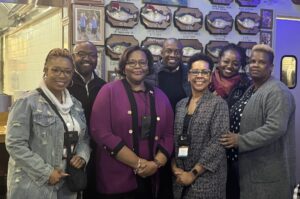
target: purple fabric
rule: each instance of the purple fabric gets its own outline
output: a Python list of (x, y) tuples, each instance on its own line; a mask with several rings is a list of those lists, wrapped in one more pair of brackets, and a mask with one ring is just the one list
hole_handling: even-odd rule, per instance
[[(113, 150), (122, 142), (132, 150), (133, 144), (132, 134), (128, 133), (132, 127), (132, 120), (131, 115), (127, 113), (130, 109), (130, 104), (124, 87), (121, 81), (114, 81), (103, 86), (96, 98), (93, 106), (90, 125), (92, 138), (97, 142), (97, 158), (96, 163), (97, 169), (97, 188), (99, 192), (108, 194), (113, 193), (122, 193), (131, 191), (137, 188), (136, 178), (133, 169), (115, 159), (114, 157), (110, 155), (109, 151)], [(170, 104), (167, 98), (163, 92), (157, 88), (154, 89), (157, 115), (160, 119), (157, 123), (155, 136), (157, 136), (155, 140), (153, 149), (154, 155), (157, 151), (159, 145), (161, 147), (171, 155), (173, 148), (173, 112)], [(138, 109), (139, 127), (141, 123), (141, 116), (145, 114), (150, 114), (150, 101), (148, 97), (146, 101), (144, 92), (134, 93), (134, 95)], [(148, 141), (143, 140), (139, 142), (140, 157), (144, 158), (149, 160), (150, 155), (148, 148)]]

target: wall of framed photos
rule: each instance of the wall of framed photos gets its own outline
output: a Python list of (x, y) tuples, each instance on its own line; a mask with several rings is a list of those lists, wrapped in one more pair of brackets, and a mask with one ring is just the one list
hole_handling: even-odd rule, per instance
[[(265, 43), (274, 47), (274, 21), (276, 16), (285, 13), (291, 16), (299, 16), (300, 7), (294, 4), (290, 1), (282, 0), (256, 0), (252, 1), (240, 0), (198, 0), (178, 1), (176, 5), (172, 5), (167, 2), (175, 2), (173, 1), (165, 1), (162, 3), (149, 4), (149, 0), (146, 2), (142, 0), (123, 0), (119, 1), (105, 1), (103, 10), (102, 5), (93, 6), (93, 1), (79, 5), (80, 8), (85, 9), (100, 10), (100, 13), (105, 14), (105, 19), (104, 34), (105, 45), (99, 44), (99, 40), (95, 42), (99, 50), (99, 63), (97, 69), (98, 74), (103, 78), (109, 81), (115, 79), (116, 75), (114, 71), (118, 66), (118, 58), (126, 47), (133, 45), (141, 45), (147, 47), (152, 53), (155, 60), (159, 60), (161, 46), (165, 38), (172, 37), (180, 39), (184, 45), (184, 60), (187, 61), (190, 56), (197, 52), (204, 52), (211, 56), (215, 61), (219, 51), (223, 46), (229, 43), (236, 43), (247, 49), (247, 55), (250, 54), (252, 46), (258, 43)], [(74, 44), (74, 32), (77, 30), (73, 28), (73, 37), (72, 44)], [(80, 19), (77, 17), (78, 24)], [(74, 18), (74, 10), (72, 14)], [(81, 31), (78, 27), (77, 31)], [(82, 14), (77, 13), (77, 16)]]

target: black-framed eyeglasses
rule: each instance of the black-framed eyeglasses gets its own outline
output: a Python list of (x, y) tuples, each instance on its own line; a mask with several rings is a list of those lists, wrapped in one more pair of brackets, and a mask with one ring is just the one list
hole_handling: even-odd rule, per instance
[(200, 74), (203, 76), (208, 77), (211, 73), (211, 71), (209, 70), (190, 70), (189, 73), (194, 76), (198, 76)]
[(73, 73), (73, 70), (65, 70), (58, 68), (50, 68), (51, 73), (56, 76), (60, 76), (63, 72), (64, 76), (69, 77), (71, 77)]
[(86, 58), (84, 57), (93, 58), (97, 58), (97, 53), (92, 53), (94, 52), (89, 53), (81, 51), (77, 52), (74, 52), (74, 54), (75, 54), (81, 58)]
[(138, 64), (140, 65), (138, 66), (144, 67), (148, 65), (148, 62), (145, 60), (129, 60), (126, 64), (130, 67), (134, 67)]

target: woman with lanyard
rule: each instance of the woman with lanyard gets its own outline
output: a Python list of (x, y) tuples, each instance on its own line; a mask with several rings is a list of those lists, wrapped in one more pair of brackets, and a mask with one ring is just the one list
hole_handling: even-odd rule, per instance
[[(40, 85), (39, 89), (31, 91), (27, 93), (15, 102), (10, 112), (7, 126), (6, 147), (10, 157), (8, 169), (8, 182), (7, 199), (29, 199), (38, 198), (61, 199), (77, 199), (77, 192), (71, 192), (64, 179), (69, 175), (66, 170), (66, 164), (70, 165), (76, 168), (83, 168), (89, 159), (90, 152), (88, 135), (86, 129), (85, 119), (83, 110), (79, 101), (70, 95), (66, 88), (70, 82), (74, 71), (74, 67), (72, 57), (68, 50), (56, 48), (49, 52), (46, 59), (44, 69), (44, 77)], [(72, 157), (67, 156), (66, 143), (65, 137), (67, 133), (72, 133), (79, 140), (73, 140)], [(54, 109), (62, 116), (59, 116)]]
[(222, 98), (211, 93), (208, 88), (211, 78), (211, 72), (213, 68), (213, 62), (209, 57), (203, 54), (195, 54), (190, 59), (188, 65), (189, 68), (188, 79), (191, 85), (192, 92), (191, 96), (180, 101), (176, 107), (175, 123), (174, 128), (175, 152), (175, 156), (172, 162), (172, 169), (175, 177), (174, 186), (174, 194), (175, 198), (186, 199), (196, 198), (211, 199), (222, 199), (226, 197), (226, 158), (224, 148), (220, 145), (218, 140), (222, 134), (227, 132), (229, 127), (228, 106)]
[(165, 165), (173, 150), (173, 114), (171, 106), (167, 98), (159, 88), (152, 88), (144, 82), (145, 77), (152, 71), (153, 59), (149, 50), (137, 46), (133, 46), (126, 49), (120, 59), (119, 66), (119, 73), (125, 78), (107, 84), (101, 89), (94, 103), (91, 116), (91, 134), (98, 146), (96, 154), (97, 185), (97, 189), (102, 199), (140, 199), (138, 198), (150, 199), (155, 198), (159, 179), (157, 173), (159, 168)]

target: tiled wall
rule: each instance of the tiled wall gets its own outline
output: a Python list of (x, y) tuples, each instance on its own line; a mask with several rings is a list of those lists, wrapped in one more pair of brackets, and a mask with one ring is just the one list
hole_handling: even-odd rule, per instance
[(62, 32), (61, 11), (57, 10), (49, 16), (42, 18), (41, 20), (5, 37), (4, 46), (4, 67), (3, 71), (4, 77), (4, 93), (11, 95), (17, 94), (27, 90), (35, 89), (39, 84), (42, 78), (44, 62), (47, 54), (52, 48), (62, 47)]

